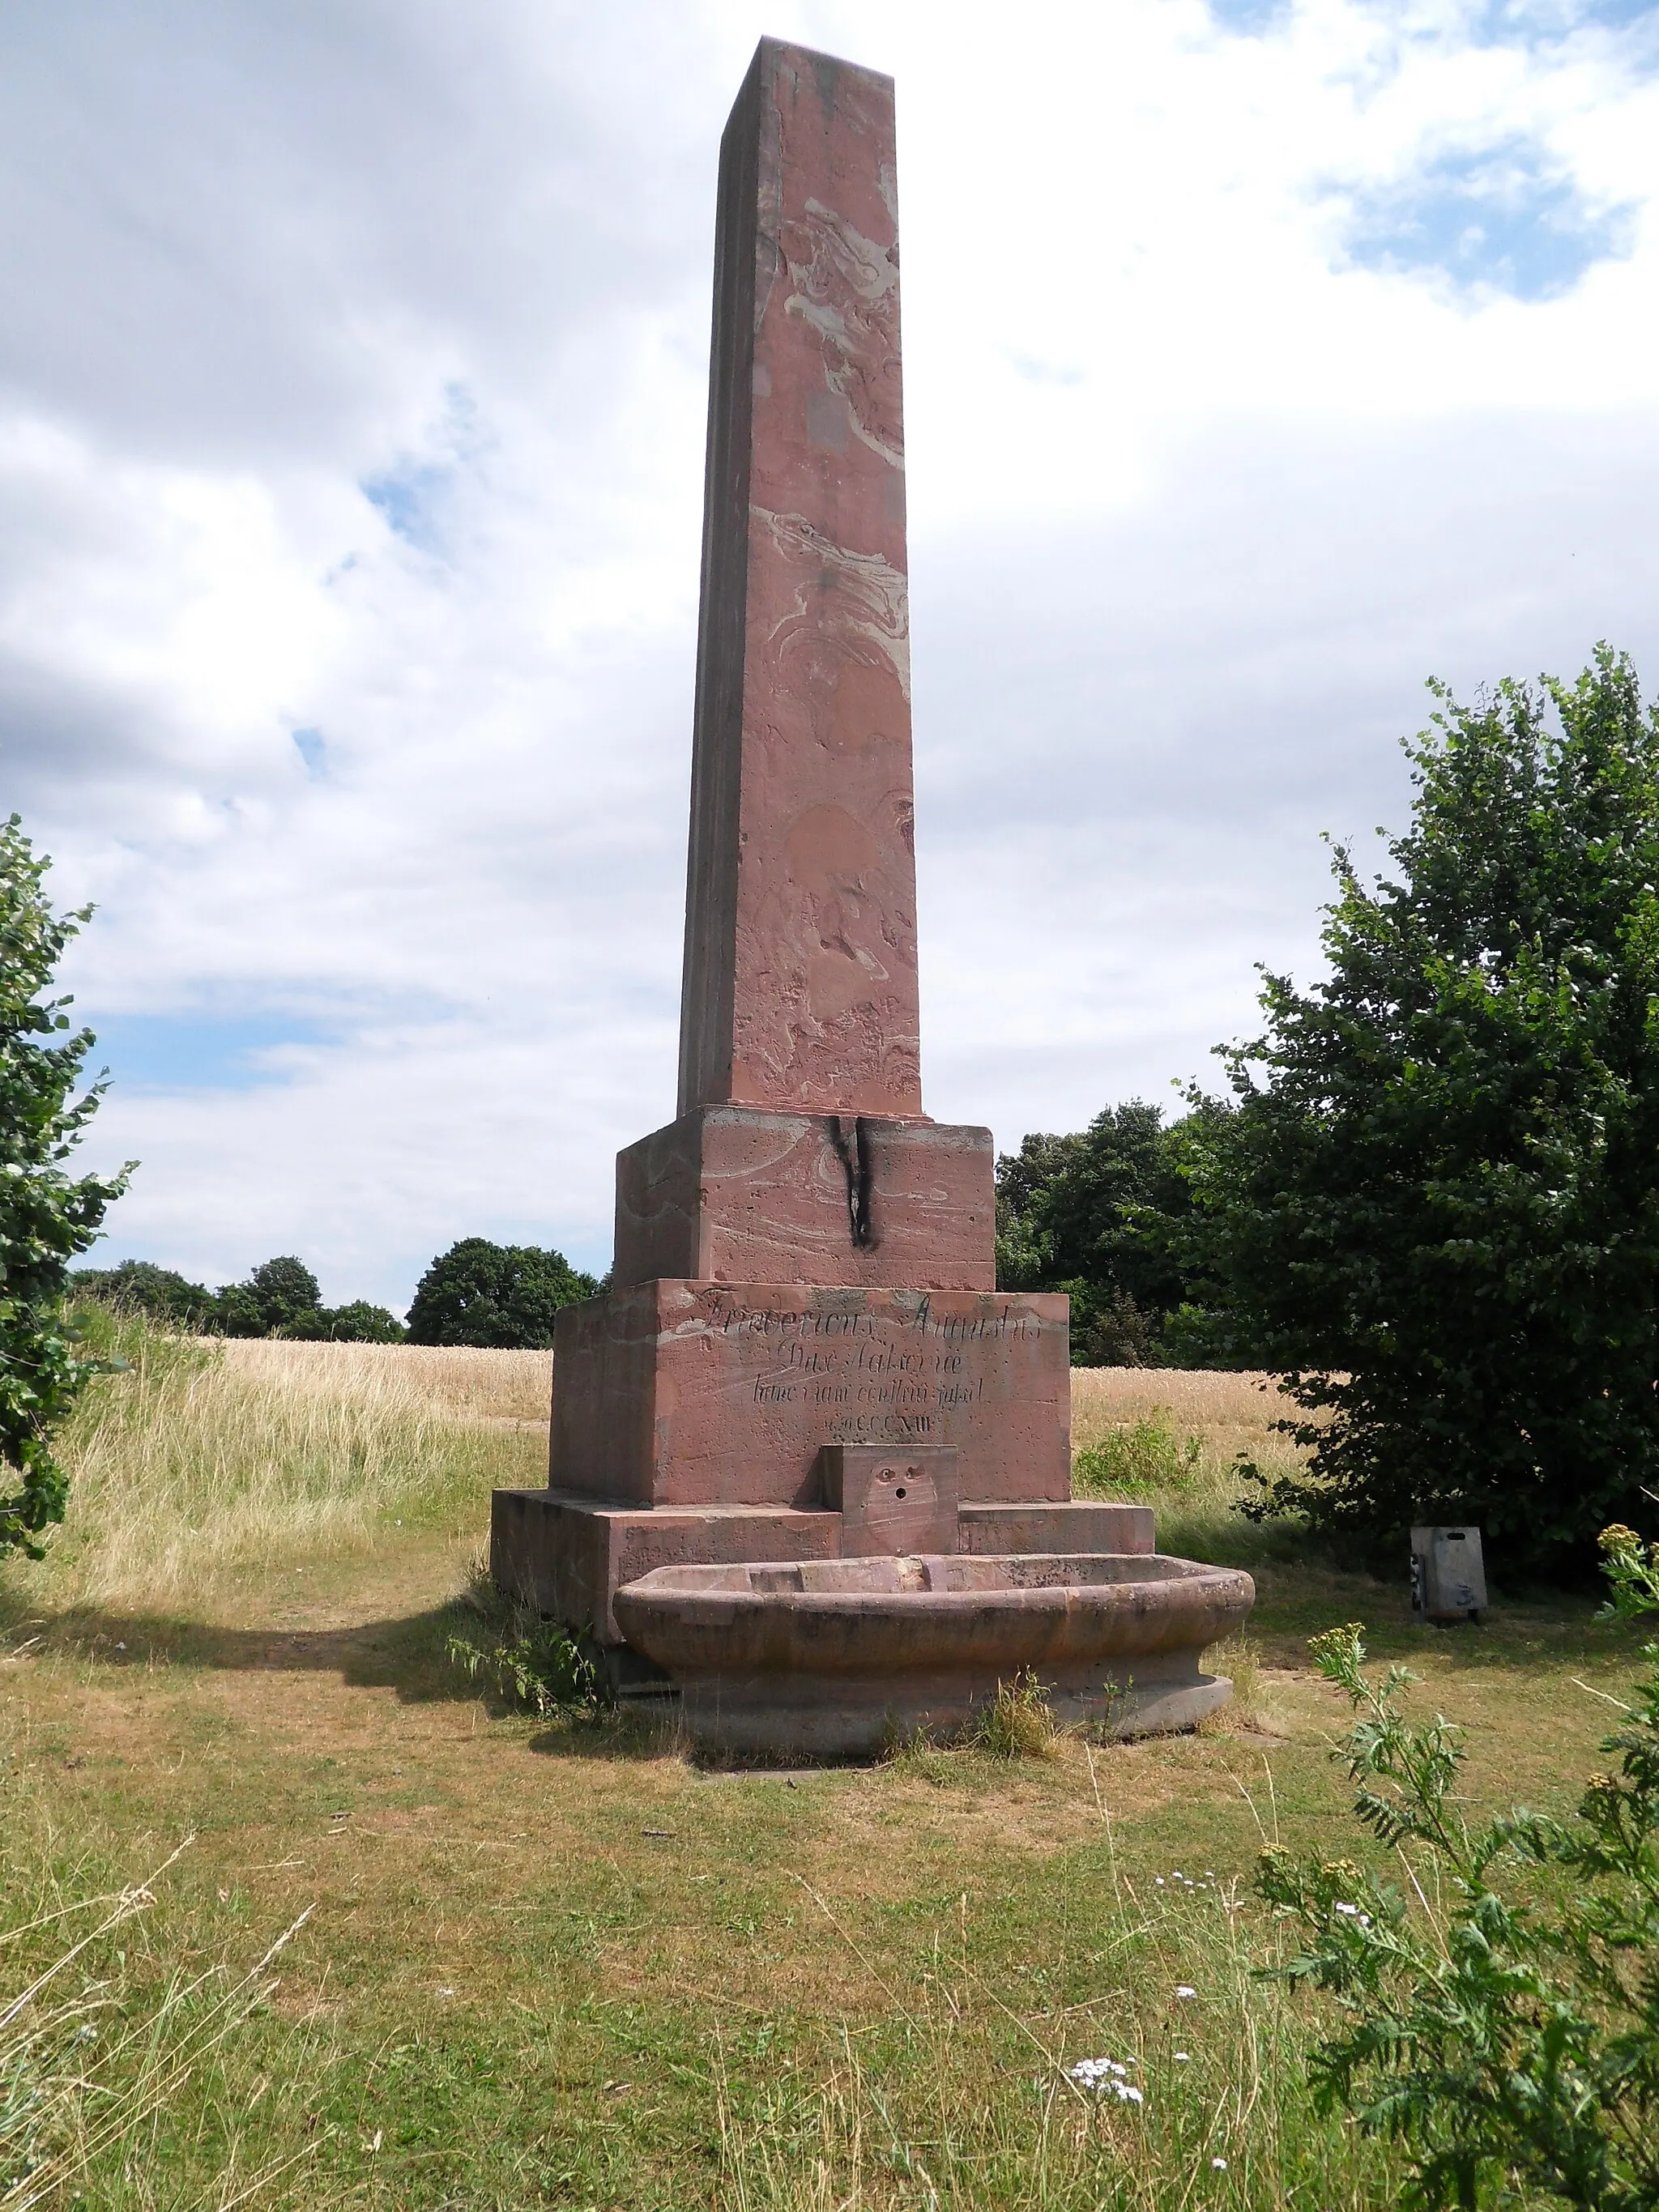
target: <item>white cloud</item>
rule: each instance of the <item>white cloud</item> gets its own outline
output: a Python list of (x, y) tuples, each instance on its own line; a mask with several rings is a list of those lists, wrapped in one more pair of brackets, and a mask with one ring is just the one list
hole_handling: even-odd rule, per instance
[[(1643, 27), (1546, 12), (1307, 0), (1244, 37), (1191, 0), (988, 7), (622, 0), (613, 8), (411, 0), (153, 9), (109, 0), (14, 25), (0, 130), (10, 223), (0, 240), (0, 726), (8, 796), (58, 860), (58, 894), (100, 902), (73, 967), (82, 1006), (131, 1052), (147, 1015), (179, 1066), (116, 1085), (93, 1149), (144, 1160), (112, 1242), (220, 1280), (278, 1249), (311, 1258), (329, 1295), (404, 1299), (424, 1259), (463, 1232), (532, 1237), (605, 1264), (613, 1152), (672, 1113), (714, 155), (724, 113), (763, 27), (893, 70), (899, 80), (927, 1091), (935, 1114), (993, 1121), (1004, 1142), (1206, 1069), (1206, 1048), (1250, 1023), (1255, 960), (1309, 967), (1325, 873), (1318, 829), (1364, 835), (1406, 804), (1395, 738), (1423, 719), (1422, 680), (1576, 667), (1604, 634), (1659, 670), (1650, 522), (1659, 469), (1659, 368), (1650, 342), (1658, 81)], [(1626, 234), (1559, 298), (1514, 298), (1498, 256), (1408, 272), (1352, 265), (1356, 213), (1510, 147), (1595, 246), (1600, 214), (1628, 207)], [(216, 1021), (258, 1042), (232, 1082), (209, 1042)]]

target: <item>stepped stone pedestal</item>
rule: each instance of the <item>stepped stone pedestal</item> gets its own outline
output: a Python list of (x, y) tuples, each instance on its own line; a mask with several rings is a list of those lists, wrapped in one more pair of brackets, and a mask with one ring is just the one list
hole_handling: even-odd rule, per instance
[[(805, 1603), (806, 1584), (772, 1568), (898, 1559), (891, 1600), (947, 1598), (945, 1567), (917, 1582), (904, 1562), (1042, 1555), (1052, 1587), (1042, 1604), (984, 1596), (992, 1578), (963, 1620), (997, 1623), (997, 1653), (1016, 1658), (1024, 1621), (1037, 1656), (1067, 1609), (1063, 1560), (1091, 1558), (1092, 1619), (1129, 1619), (1154, 1602), (1097, 1562), (1153, 1553), (1150, 1512), (1070, 1498), (1068, 1301), (995, 1290), (994, 1147), (988, 1130), (930, 1121), (921, 1093), (894, 107), (890, 80), (805, 49), (763, 39), (721, 143), (678, 1117), (618, 1155), (613, 1288), (557, 1319), (549, 1488), (496, 1493), (491, 1558), (497, 1583), (612, 1654), (612, 1679), (626, 1683), (630, 1617), (658, 1650), (672, 1646), (663, 1610), (617, 1597), (669, 1571), (733, 1570), (747, 1605)], [(707, 1686), (727, 1599), (699, 1583), (668, 1608), (697, 1619), (696, 1678)], [(795, 1711), (787, 1668), (754, 1677), (744, 1695)], [(864, 1705), (881, 1698), (880, 1658), (854, 1669)], [(966, 1656), (951, 1679), (967, 1697), (986, 1674)], [(760, 1641), (774, 1656), (798, 1647), (769, 1628)], [(854, 1594), (880, 1571), (848, 1566)], [(810, 1741), (841, 1741), (820, 1717)], [(1179, 1596), (1159, 1583), (1160, 1620)]]

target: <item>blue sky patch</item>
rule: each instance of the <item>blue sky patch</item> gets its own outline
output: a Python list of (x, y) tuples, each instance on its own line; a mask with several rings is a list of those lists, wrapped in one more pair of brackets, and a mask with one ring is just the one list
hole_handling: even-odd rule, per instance
[(322, 732), (319, 728), (308, 727), (292, 730), (291, 734), (293, 742), (301, 757), (308, 775), (313, 779), (319, 779), (325, 772), (326, 744)]
[(1016, 373), (1027, 381), (1041, 385), (1063, 386), (1079, 385), (1085, 380), (1085, 370), (1073, 364), (1051, 362), (1022, 355), (1009, 353), (1006, 357)]
[(1245, 35), (1258, 36), (1267, 33), (1291, 15), (1291, 0), (1208, 0), (1210, 14), (1224, 29)]
[(441, 464), (407, 462), (361, 483), (365, 497), (380, 512), (393, 532), (419, 550), (434, 555), (441, 550), (442, 539), (441, 513), (451, 484), (453, 471)]
[(1630, 210), (1596, 210), (1587, 203), (1573, 181), (1548, 167), (1543, 149), (1534, 143), (1515, 138), (1493, 148), (1449, 150), (1398, 183), (1353, 193), (1351, 223), (1344, 243), (1349, 260), (1362, 268), (1410, 274), (1440, 274), (1467, 290), (1490, 289), (1527, 301), (1554, 298), (1570, 290), (1595, 263), (1627, 252)]
[(180, 1015), (98, 1014), (76, 1007), (70, 1011), (94, 1031), (97, 1041), (84, 1063), (90, 1076), (108, 1066), (114, 1089), (150, 1092), (204, 1090), (246, 1091), (287, 1079), (285, 1072), (262, 1062), (260, 1055), (283, 1045), (314, 1045), (325, 1041), (319, 1028), (301, 1019), (276, 1016), (240, 1018), (195, 1014)]
[(386, 470), (362, 480), (359, 487), (395, 532), (418, 550), (432, 555), (442, 554), (459, 469), (474, 465), (490, 444), (476, 402), (465, 386), (454, 382), (444, 386), (441, 411), (428, 447), (433, 457), (420, 460), (406, 455)]
[(1468, 34), (1478, 46), (1514, 45), (1532, 49), (1553, 46), (1575, 31), (1595, 26), (1619, 32), (1641, 24), (1657, 28), (1656, 0), (1481, 0), (1468, 18)]

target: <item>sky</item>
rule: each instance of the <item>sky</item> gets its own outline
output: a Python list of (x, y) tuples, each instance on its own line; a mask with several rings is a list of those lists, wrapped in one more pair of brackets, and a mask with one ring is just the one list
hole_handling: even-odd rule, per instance
[(596, 1272), (609, 1264), (615, 1151), (673, 1117), (715, 167), (720, 131), (759, 34), (793, 38), (894, 74), (898, 109), (926, 1107), (938, 1120), (990, 1123), (1001, 1147), (1218, 1071), (1211, 1048), (1253, 1030), (1259, 967), (1315, 976), (1332, 835), (1370, 856), (1411, 802), (1400, 739), (1424, 726), (1431, 675), (1465, 696), (1504, 675), (1574, 674), (1606, 638), (1659, 682), (1659, 8), (1594, 0), (8, 0), (0, 36), (0, 795), (53, 861), (53, 897), (97, 908), (64, 971), (112, 1084), (82, 1152), (91, 1166), (141, 1161), (95, 1258), (147, 1257), (215, 1285), (289, 1251), (313, 1265), (328, 1298), (404, 1305), (428, 1260), (461, 1235), (554, 1245)]

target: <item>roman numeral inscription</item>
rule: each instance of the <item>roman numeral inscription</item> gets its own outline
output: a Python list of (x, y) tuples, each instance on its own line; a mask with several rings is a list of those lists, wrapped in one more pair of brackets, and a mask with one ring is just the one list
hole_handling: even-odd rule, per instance
[[(956, 1446), (963, 1498), (1004, 1504), (1070, 1498), (1068, 1331), (1066, 1300), (1053, 1297), (654, 1281), (562, 1314), (555, 1366), (553, 1457), (560, 1491), (637, 1504), (820, 1505), (816, 1462), (824, 1443), (915, 1442)], [(608, 1404), (613, 1419), (602, 1429), (591, 1416), (596, 1401)], [(591, 1322), (603, 1304), (604, 1328)]]

